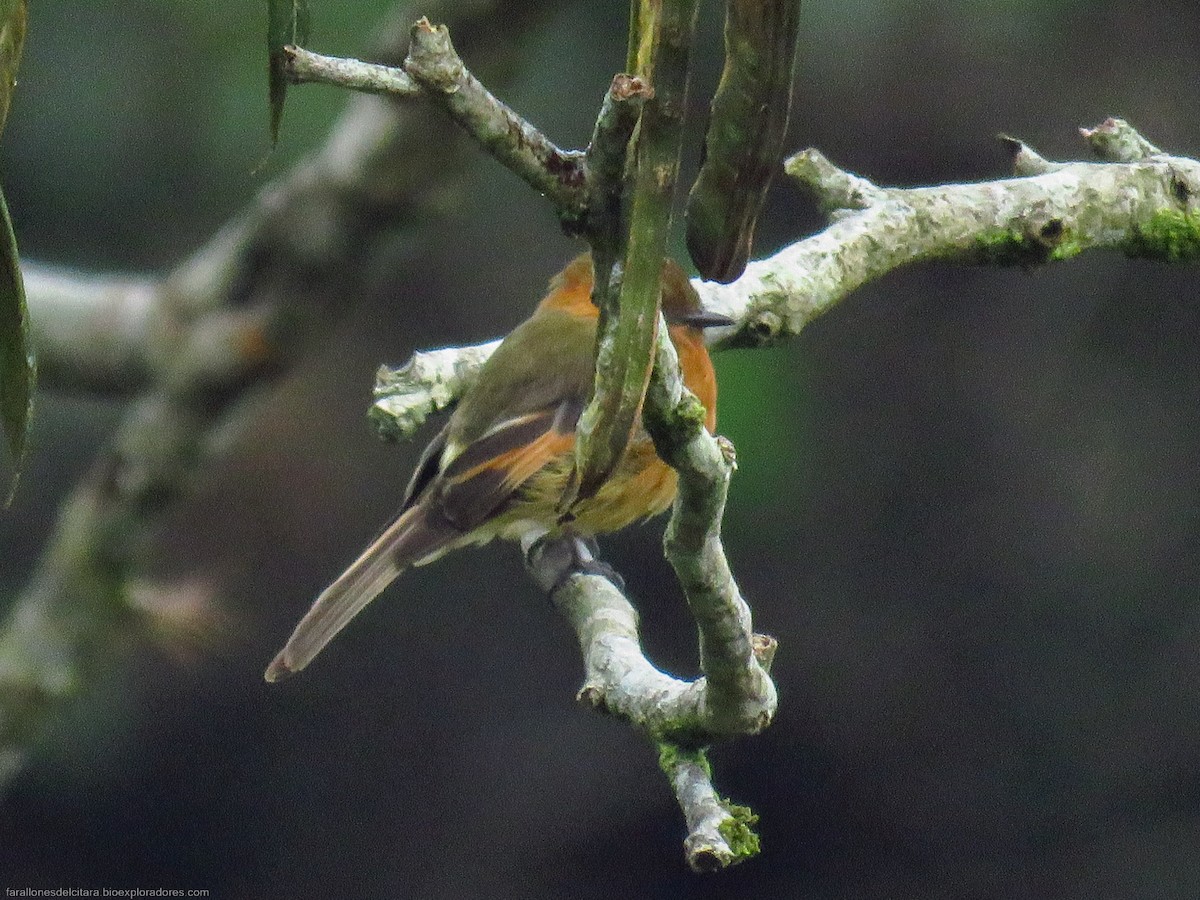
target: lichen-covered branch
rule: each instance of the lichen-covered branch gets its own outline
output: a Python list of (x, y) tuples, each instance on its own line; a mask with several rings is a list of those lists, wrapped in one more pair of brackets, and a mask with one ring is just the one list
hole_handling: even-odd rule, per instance
[(546, 538), (534, 544), (526, 553), (526, 564), (535, 581), (548, 593), (577, 635), (584, 662), (585, 676), (577, 697), (590, 707), (618, 716), (657, 739), (690, 744), (703, 741), (704, 681), (688, 682), (663, 673), (648, 661), (641, 650), (637, 611), (610, 579), (595, 573), (589, 568), (594, 561), (589, 548), (570, 535), (559, 539)]
[[(828, 228), (749, 265), (744, 275), (730, 285), (693, 281), (706, 309), (732, 317), (734, 326), (705, 329), (714, 347), (766, 345), (797, 334), (811, 321), (864, 284), (904, 265), (930, 260), (975, 264), (1037, 265), (1063, 259), (1088, 249), (1111, 249), (1131, 255), (1173, 261), (1200, 259), (1200, 160), (1159, 154), (1126, 163), (1051, 163), (1014, 138), (1002, 138), (1014, 155), (1014, 166), (1031, 174), (987, 182), (909, 189), (885, 188), (838, 168), (813, 149), (791, 158), (788, 172), (805, 183), (836, 218)], [(404, 413), (392, 433), (410, 435), (424, 418), (408, 414), (424, 403), (422, 386), (410, 379), (404, 385)], [(483, 363), (476, 347), (464, 352), (464, 367)], [(454, 367), (455, 348), (446, 348), (441, 365)], [(381, 384), (381, 398), (390, 390)]]
[[(750, 811), (720, 798), (714, 788), (703, 745), (717, 738), (759, 729), (766, 721), (752, 716), (736, 723), (729, 719), (720, 684), (705, 677), (690, 681), (675, 678), (657, 669), (645, 656), (640, 643), (637, 612), (592, 553), (592, 548), (580, 539), (569, 535), (543, 538), (525, 549), (527, 569), (575, 630), (586, 670), (578, 699), (591, 707), (619, 717), (650, 735), (659, 745), (661, 766), (673, 788), (688, 827), (684, 850), (690, 866), (705, 872), (744, 860), (758, 853), (757, 838), (751, 828), (754, 818)], [(772, 638), (755, 634), (752, 644), (753, 664), (765, 678), (776, 648)], [(773, 709), (774, 691), (771, 687), (769, 705), (759, 711), (768, 718)]]
[[(703, 679), (686, 683), (659, 672), (641, 655), (634, 609), (608, 580), (581, 571), (566, 576), (550, 563), (578, 563), (588, 562), (588, 549), (572, 538), (545, 539), (528, 549), (529, 566), (576, 628), (588, 671), (581, 697), (666, 741), (696, 745), (719, 737), (758, 732), (770, 722), (777, 704), (774, 686), (755, 656), (749, 609), (740, 596), (721, 547), (719, 529), (733, 459), (705, 430), (703, 411), (682, 385), (676, 359), (658, 310), (662, 263), (678, 167), (689, 60), (697, 6), (692, 0), (645, 4), (637, 18), (636, 77), (618, 76), (606, 96), (583, 171), (582, 207), (563, 217), (567, 225), (579, 225), (592, 244), (600, 318), (594, 396), (580, 419), (576, 449), (576, 477), (562, 507), (592, 495), (620, 459), (643, 413), (664, 459), (680, 470), (681, 492), (668, 532), (667, 548), (699, 626)], [(559, 184), (560, 150), (492, 98), (463, 68), (445, 30), (422, 20), (415, 25), (406, 69), (491, 153), (544, 193)], [(449, 385), (463, 384), (462, 372), (482, 355), (478, 347), (455, 357), (444, 351), (418, 355), (400, 371), (381, 370), (372, 415), (390, 437), (414, 430), (429, 412), (450, 402)], [(697, 781), (668, 770), (690, 825), (688, 859), (699, 868), (729, 864), (735, 857), (717, 827), (728, 818), (712, 791), (683, 790)], [(656, 390), (645, 396), (652, 369), (657, 369)], [(554, 195), (561, 216), (569, 205)], [(638, 136), (629, 158), (635, 120)]]
[(1162, 154), (1161, 150), (1151, 143), (1126, 121), (1119, 118), (1110, 118), (1093, 128), (1079, 128), (1080, 134), (1088, 143), (1097, 157), (1108, 162), (1134, 162)]
[(703, 406), (684, 388), (674, 348), (669, 340), (661, 340), (646, 403), (646, 424), (660, 456), (679, 472), (679, 490), (664, 538), (664, 550), (678, 577), (699, 631), (701, 669), (707, 682), (705, 721), (710, 733), (721, 735), (757, 733), (767, 726), (774, 715), (777, 699), (774, 685), (756, 655), (750, 609), (741, 596), (724, 553), (720, 532), (730, 476), (736, 465), (732, 445), (725, 439), (712, 437), (705, 428)]
[(325, 84), (365, 93), (382, 94), (399, 97), (412, 97), (421, 95), (421, 88), (402, 68), (366, 62), (355, 59), (324, 56), (299, 47), (290, 45), (283, 48), (284, 70), (291, 84)]
[(409, 75), (457, 122), (487, 151), (534, 188), (552, 201), (564, 222), (579, 221), (583, 217), (585, 176), (582, 165), (583, 152), (560, 150), (540, 132), (495, 97), (468, 71), (451, 43), (448, 29), (443, 25), (434, 26), (424, 17), (411, 28), (412, 43), (404, 66)]
[[(979, 184), (955, 184), (915, 189), (888, 189), (841, 170), (813, 150), (789, 160), (788, 172), (806, 184), (836, 219), (827, 229), (750, 266), (733, 285), (694, 283), (707, 309), (733, 317), (735, 325), (709, 333), (719, 346), (765, 344), (799, 332), (808, 322), (862, 285), (898, 267), (921, 260), (1036, 265), (1102, 247), (1169, 260), (1200, 257), (1200, 162), (1153, 153), (1150, 143), (1130, 139), (1125, 127), (1107, 123), (1100, 128), (1124, 133), (1123, 149), (1110, 152), (1128, 161), (1104, 163), (1050, 163), (1017, 140), (1005, 139), (1021, 177)], [(774, 712), (775, 691), (768, 675), (774, 642), (753, 634), (748, 610), (731, 575), (721, 547), (719, 525), (733, 459), (732, 448), (707, 435), (699, 407), (682, 386), (670, 341), (659, 339), (657, 364), (647, 397), (647, 423), (661, 455), (680, 471), (680, 491), (664, 543), (700, 627), (703, 678), (689, 684), (658, 672), (642, 655), (633, 610), (609, 580), (584, 572), (541, 578), (578, 633), (587, 671), (582, 697), (661, 737), (694, 747), (716, 736), (759, 731)], [(744, 815), (718, 799), (700, 759), (668, 755), (667, 770), (689, 823), (688, 856), (694, 866), (725, 865), (754, 839)], [(405, 384), (405, 410), (413, 410), (423, 391), (409, 379)], [(457, 365), (453, 349), (440, 351), (443, 368)], [(416, 427), (409, 415), (396, 433)]]
[(758, 819), (748, 808), (733, 804), (718, 795), (712, 783), (712, 772), (704, 750), (685, 750), (669, 744), (661, 744), (659, 761), (660, 767), (670, 782), (685, 818), (688, 834), (685, 840), (685, 856), (691, 868), (698, 872), (709, 872), (741, 862), (759, 854), (759, 839), (753, 828)]
[[(566, 227), (583, 232), (593, 247), (594, 297), (600, 308), (595, 390), (577, 428), (575, 477), (560, 508), (591, 496), (620, 460), (644, 412), (665, 459), (680, 469), (685, 488), (668, 532), (668, 550), (700, 626), (702, 667), (707, 677), (689, 684), (655, 670), (641, 653), (632, 606), (608, 581), (581, 571), (568, 577), (545, 571), (568, 547), (567, 563), (579, 563), (590, 551), (571, 537), (543, 541), (526, 550), (531, 569), (570, 618), (578, 633), (589, 675), (579, 696), (634, 723), (662, 740), (694, 745), (716, 737), (758, 732), (772, 719), (776, 701), (774, 686), (754, 656), (749, 611), (734, 584), (718, 538), (731, 461), (704, 428), (704, 416), (687, 415), (699, 404), (683, 391), (676, 360), (658, 310), (662, 264), (679, 161), (690, 52), (698, 7), (693, 0), (644, 3), (632, 56), (637, 76), (617, 75), (606, 97), (583, 166), (566, 170), (567, 159), (550, 141), (493, 98), (466, 70), (451, 46), (447, 30), (423, 19), (414, 26), (406, 69), (487, 151), (553, 200)], [(417, 355), (400, 371), (381, 370), (372, 415), (388, 437), (412, 431), (432, 411), (452, 401), (451, 388), (466, 385), (463, 373), (491, 347), (452, 356), (445, 351)], [(736, 858), (716, 829), (728, 816), (697, 812), (699, 792), (680, 789), (695, 782), (668, 771), (690, 826), (688, 859), (699, 868), (728, 864)], [(665, 345), (659, 362), (661, 391), (646, 399), (657, 343)], [(577, 179), (565, 195), (563, 173)]]
[[(1050, 163), (1019, 142), (1007, 138), (1017, 169), (1030, 174), (994, 182), (913, 189), (886, 189), (837, 168), (812, 150), (789, 161), (788, 172), (806, 183), (837, 219), (827, 229), (748, 267), (742, 278), (730, 285), (695, 283), (707, 309), (729, 315), (737, 324), (709, 334), (718, 346), (765, 344), (799, 332), (808, 322), (868, 281), (911, 262), (934, 259), (971, 263), (1035, 265), (1065, 258), (1089, 248), (1107, 248), (1171, 261), (1200, 258), (1200, 162), (1152, 153), (1147, 143), (1132, 161), (1115, 163)], [(703, 678), (688, 684), (657, 672), (641, 655), (634, 612), (608, 580), (583, 573), (554, 581), (554, 597), (579, 633), (587, 670), (583, 697), (652, 731), (662, 727), (660, 718), (643, 712), (648, 699), (654, 709), (672, 708), (699, 728), (665, 732), (692, 746), (714, 736), (756, 730), (770, 720), (775, 694), (767, 673), (775, 649), (772, 640), (751, 633), (749, 616), (720, 548), (719, 521), (733, 460), (731, 449), (706, 435), (694, 400), (683, 390), (669, 340), (659, 340), (659, 359), (647, 398), (647, 421), (661, 454), (680, 470), (680, 492), (665, 543), (700, 625)], [(693, 865), (721, 864), (753, 840), (747, 812), (719, 801), (700, 762), (675, 756), (668, 770), (689, 824), (689, 859)]]
[(540, 131), (496, 97), (467, 69), (451, 42), (448, 29), (422, 18), (411, 28), (412, 43), (402, 68), (351, 59), (326, 56), (292, 45), (283, 49), (285, 71), (292, 84), (325, 84), (360, 92), (406, 98), (426, 96), (438, 103), (485, 150), (538, 191), (551, 199), (564, 223), (581, 222), (587, 202), (582, 191), (585, 178), (584, 152), (559, 149)]
[[(590, 706), (623, 718), (655, 739), (694, 747), (722, 737), (756, 731), (763, 724), (757, 717), (745, 722), (746, 728), (731, 728), (731, 723), (711, 697), (714, 685), (705, 677), (690, 682), (663, 673), (645, 658), (640, 642), (637, 612), (611, 578), (596, 573), (608, 569), (596, 561), (589, 546), (574, 536), (545, 537), (526, 549), (526, 565), (536, 582), (550, 594), (555, 605), (571, 625), (579, 641), (585, 665), (585, 678), (578, 698)], [(770, 660), (774, 642), (763, 635), (753, 642), (755, 660)]]
[(501, 342), (496, 340), (479, 345), (418, 352), (403, 366), (397, 369), (381, 366), (377, 373), (375, 400), (368, 414), (384, 439), (397, 440), (411, 436), (430, 414), (447, 408), (473, 383), (483, 363)]
[[(825, 230), (748, 267), (745, 276), (730, 286), (698, 285), (705, 305), (738, 319), (738, 328), (715, 337), (726, 343), (755, 346), (798, 333), (808, 322), (862, 285), (906, 264), (927, 260), (1031, 266), (1069, 258), (1087, 249), (1116, 249), (1131, 255), (1176, 261), (1200, 257), (1200, 161), (1160, 154), (1125, 163), (1061, 163), (1040, 174), (986, 182), (911, 189), (862, 188), (848, 193), (847, 184), (855, 178), (831, 165), (817, 151), (808, 150), (787, 161), (787, 171), (811, 189), (823, 203), (846, 210)], [(1031, 158), (1021, 152), (1016, 162), (1027, 167)]]
[(624, 244), (622, 205), (624, 193), (624, 178), (630, 143), (646, 100), (653, 96), (653, 91), (644, 79), (628, 74), (618, 74), (614, 79), (603, 101), (586, 154), (588, 237), (598, 275), (603, 279), (604, 273), (611, 271), (611, 260), (615, 260)]

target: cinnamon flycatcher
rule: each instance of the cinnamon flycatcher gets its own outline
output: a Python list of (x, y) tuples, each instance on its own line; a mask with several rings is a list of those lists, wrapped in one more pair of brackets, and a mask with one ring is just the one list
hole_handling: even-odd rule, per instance
[[(590, 254), (580, 255), (550, 282), (549, 292), (529, 318), (506, 337), (485, 364), (446, 425), (425, 450), (409, 483), (398, 518), (320, 595), (266, 671), (265, 678), (273, 682), (300, 671), (361, 610), (408, 566), (425, 564), (460, 546), (486, 543), (494, 538), (519, 539), (562, 529), (560, 503), (573, 474), (576, 424), (591, 392), (599, 309), (592, 303), (593, 271)], [(620, 464), (594, 495), (573, 506), (569, 530), (584, 537), (617, 530), (668, 509), (677, 491), (677, 474), (658, 457), (647, 432), (637, 429)], [(716, 380), (701, 329), (731, 321), (705, 311), (682, 269), (668, 259), (663, 268), (662, 307), (680, 363), (684, 382), (706, 408), (708, 431), (715, 428)]]

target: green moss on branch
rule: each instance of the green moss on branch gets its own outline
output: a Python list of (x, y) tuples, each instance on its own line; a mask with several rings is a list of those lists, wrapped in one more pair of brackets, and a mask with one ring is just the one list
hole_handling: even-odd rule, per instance
[(758, 821), (758, 816), (748, 807), (722, 801), (723, 806), (729, 814), (729, 818), (723, 821), (719, 827), (719, 832), (733, 853), (730, 865), (734, 865), (757, 856), (761, 851), (761, 843), (759, 835), (752, 828)]
[(1167, 209), (1156, 213), (1146, 224), (1135, 226), (1133, 235), (1124, 248), (1130, 257), (1155, 259), (1170, 262), (1185, 262), (1200, 259), (1200, 213)]

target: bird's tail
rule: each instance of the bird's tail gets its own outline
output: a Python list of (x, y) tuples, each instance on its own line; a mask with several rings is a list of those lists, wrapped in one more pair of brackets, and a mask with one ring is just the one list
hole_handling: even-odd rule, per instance
[(425, 561), (447, 548), (462, 534), (447, 522), (431, 515), (423, 505), (419, 503), (403, 513), (377, 538), (347, 570), (322, 592), (297, 626), (286, 644), (266, 669), (264, 676), (268, 682), (279, 681), (300, 671), (372, 600), (381, 592), (408, 566)]

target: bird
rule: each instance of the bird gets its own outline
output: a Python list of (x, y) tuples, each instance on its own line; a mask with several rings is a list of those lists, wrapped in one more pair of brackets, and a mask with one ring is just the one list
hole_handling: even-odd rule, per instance
[[(639, 425), (617, 467), (592, 496), (579, 500), (565, 516), (560, 504), (574, 477), (576, 426), (591, 393), (599, 313), (592, 296), (594, 277), (591, 255), (585, 251), (551, 279), (548, 292), (531, 315), (500, 343), (439, 433), (424, 450), (406, 489), (398, 516), (316, 600), (265, 672), (265, 680), (275, 682), (299, 672), (366, 606), (406, 568), (432, 562), (451, 550), (496, 539), (520, 540), (565, 530), (587, 540), (666, 511), (677, 493), (677, 473), (657, 456), (649, 435)], [(733, 323), (728, 317), (703, 310), (699, 296), (678, 264), (665, 258), (662, 275), (662, 308), (686, 385), (706, 409), (706, 429), (715, 430), (717, 383), (702, 329)]]

